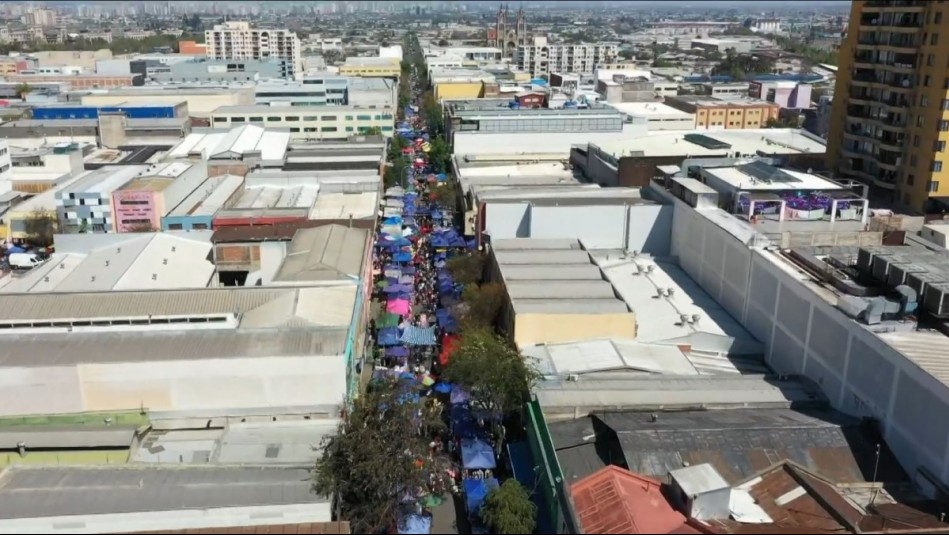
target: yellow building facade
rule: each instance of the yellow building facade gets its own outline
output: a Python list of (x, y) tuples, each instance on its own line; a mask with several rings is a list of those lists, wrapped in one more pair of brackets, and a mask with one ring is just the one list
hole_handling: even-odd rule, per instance
[(852, 4), (849, 30), (841, 48), (828, 142), (828, 166), (841, 177), (855, 178), (891, 194), (894, 201), (905, 209), (920, 213), (942, 211), (938, 197), (949, 197), (949, 94), (949, 4), (940, 1), (908, 0), (855, 0)]

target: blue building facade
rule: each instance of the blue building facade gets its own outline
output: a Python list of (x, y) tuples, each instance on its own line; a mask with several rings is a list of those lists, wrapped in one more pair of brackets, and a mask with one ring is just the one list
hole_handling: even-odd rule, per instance
[(33, 119), (40, 120), (98, 119), (100, 112), (124, 112), (129, 119), (153, 119), (172, 118), (176, 117), (178, 105), (115, 106), (98, 107), (97, 106), (57, 106), (37, 107), (33, 108)]

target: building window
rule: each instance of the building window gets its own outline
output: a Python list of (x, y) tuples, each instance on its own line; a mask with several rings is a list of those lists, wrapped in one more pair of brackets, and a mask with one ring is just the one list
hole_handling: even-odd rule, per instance
[(352, 115), (349, 115), (345, 116), (345, 118), (346, 121), (351, 121), (353, 120), (353, 116)]
[(171, 231), (178, 230), (183, 230), (183, 228), (182, 224), (169, 224), (168, 226), (168, 230), (173, 230)]
[(939, 125), (939, 131), (946, 132), (944, 131), (949, 131), (949, 120), (940, 120)]
[(920, 139), (918, 135), (914, 135), (913, 142), (913, 146), (915, 147), (919, 147), (919, 145)]
[(194, 223), (192, 227), (193, 230), (205, 230), (208, 228), (207, 224), (203, 223)]
[(357, 115), (357, 120), (362, 121), (368, 121), (372, 120), (372, 117), (369, 115)]
[(923, 86), (925, 87), (929, 87), (931, 79), (930, 75), (925, 75), (923, 81)]
[(246, 121), (245, 117), (233, 117), (231, 120), (232, 123), (242, 123)]
[(941, 172), (942, 170), (942, 162), (940, 161), (934, 161), (931, 167), (931, 171), (936, 172)]
[(935, 24), (941, 24), (942, 20), (943, 14), (942, 12), (937, 12), (936, 11), (934, 20)]
[(303, 119), (304, 122), (314, 122), (318, 120), (318, 117), (316, 116), (304, 116)]
[(292, 127), (289, 129), (291, 133), (298, 133), (300, 132), (300, 128), (296, 127)]
[(938, 35), (937, 33), (933, 33), (930, 37), (930, 45), (935, 47), (938, 43)]
[(354, 127), (350, 126), (346, 126), (348, 127), (345, 127), (345, 131), (348, 132), (352, 132), (354, 131)]
[(917, 117), (916, 123), (917, 127), (923, 127), (924, 125), (924, 116), (921, 115)]
[(914, 183), (914, 178), (915, 178), (913, 174), (907, 174), (907, 184), (909, 185), (913, 185)]
[(919, 107), (927, 107), (928, 105), (928, 96), (924, 95), (920, 97)]
[(337, 116), (322, 116), (322, 120), (325, 121), (337, 121)]
[(928, 54), (927, 59), (927, 66), (931, 66), (930, 67), (934, 66), (935, 62), (935, 55), (933, 54)]
[(263, 117), (259, 116), (252, 116), (249, 118), (249, 122), (256, 123), (263, 122)]
[(290, 122), (299, 122), (300, 118), (295, 116), (287, 116), (286, 118), (285, 116), (285, 121)]
[(321, 128), (321, 132), (337, 132), (338, 128), (334, 126), (330, 126), (328, 127), (323, 127)]
[(305, 127), (303, 131), (307, 133), (317, 132), (317, 128), (313, 127)]
[(268, 116), (267, 118), (267, 122), (280, 122), (282, 121), (282, 117), (276, 116)]
[(945, 152), (946, 146), (946, 141), (936, 141), (934, 146), (934, 150), (937, 152)]
[(914, 155), (910, 155), (909, 163), (911, 167), (916, 167), (917, 163), (917, 157), (914, 153)]
[(937, 181), (930, 181), (928, 185), (928, 192), (933, 193), (933, 192), (937, 192), (939, 188), (939, 182)]

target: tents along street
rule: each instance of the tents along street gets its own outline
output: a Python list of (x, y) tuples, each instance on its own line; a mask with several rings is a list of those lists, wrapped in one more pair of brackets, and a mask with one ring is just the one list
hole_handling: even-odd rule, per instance
[(524, 411), (536, 373), (514, 348), (493, 329), (505, 296), (499, 284), (483, 282), (484, 251), (463, 235), (462, 211), (458, 205), (457, 180), (450, 172), (451, 148), (446, 139), (442, 111), (430, 89), (423, 55), (416, 36), (410, 32), (404, 40), (399, 91), (399, 123), (388, 147), (384, 196), (374, 244), (373, 265), (373, 316), (368, 327), (372, 356), (366, 363), (364, 388), (347, 413), (336, 435), (329, 438), (315, 471), (315, 491), (332, 496), (338, 517), (349, 521), (354, 532), (444, 533), (453, 532), (532, 533), (537, 526), (537, 507), (532, 498), (534, 474), (514, 474), (511, 455), (525, 455)]

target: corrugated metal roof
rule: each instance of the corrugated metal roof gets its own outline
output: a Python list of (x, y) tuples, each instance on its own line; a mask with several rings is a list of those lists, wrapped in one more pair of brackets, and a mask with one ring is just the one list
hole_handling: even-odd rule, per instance
[(279, 281), (353, 280), (362, 273), (364, 254), (370, 234), (368, 230), (346, 227), (339, 225), (327, 225), (325, 226), (298, 230), (290, 244), (287, 256), (273, 279)]
[(949, 386), (949, 346), (949, 337), (942, 334), (918, 331), (912, 332), (899, 332), (880, 334), (880, 338), (892, 346), (927, 373), (934, 377), (945, 385)]
[[(652, 422), (648, 413), (602, 414), (596, 417), (616, 433), (631, 471), (664, 478), (670, 471), (688, 465), (710, 463), (732, 485), (782, 460), (791, 460), (836, 482), (866, 482), (872, 478), (876, 446), (882, 439), (863, 428), (860, 421), (830, 410), (804, 412), (787, 409), (754, 410), (735, 409), (714, 411), (668, 412), (659, 413), (658, 421)], [(878, 481), (905, 481), (905, 475), (891, 454), (883, 454), (880, 460)]]
[[(222, 314), (244, 314), (289, 294), (297, 295), (298, 288), (242, 288), (213, 288), (189, 290), (121, 291), (106, 293), (77, 293), (0, 295), (0, 321), (25, 323), (41, 321), (90, 320), (116, 318), (135, 318), (153, 316), (180, 316)], [(339, 325), (348, 325), (349, 317)]]
[(113, 514), (191, 509), (322, 503), (326, 501), (311, 493), (311, 479), (308, 468), (191, 467), (187, 469), (150, 467), (38, 468), (12, 467), (0, 474), (0, 519), (35, 518), (54, 516)]
[(0, 367), (44, 367), (131, 362), (152, 362), (182, 360), (285, 357), (292, 356), (339, 356), (345, 349), (347, 329), (343, 328), (289, 330), (186, 330), (180, 331), (44, 334), (0, 335)]

